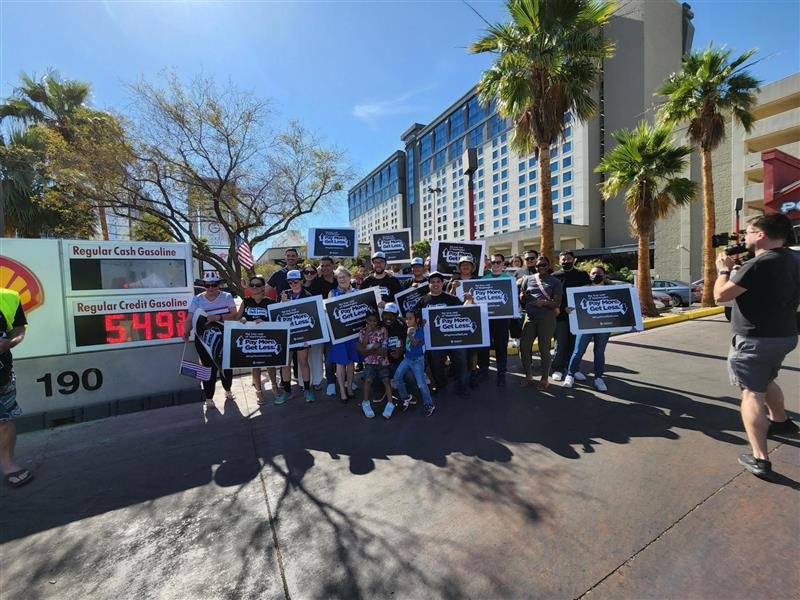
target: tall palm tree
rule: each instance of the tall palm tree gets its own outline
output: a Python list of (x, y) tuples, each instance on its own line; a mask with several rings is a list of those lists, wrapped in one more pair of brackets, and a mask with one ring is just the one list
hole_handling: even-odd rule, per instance
[(605, 155), (594, 171), (607, 174), (607, 178), (600, 186), (601, 194), (606, 201), (614, 197), (624, 189), (624, 202), (629, 215), (630, 232), (638, 239), (638, 267), (637, 288), (643, 314), (647, 316), (657, 316), (652, 294), (652, 288), (650, 276), (650, 238), (656, 220), (664, 216), (674, 207), (688, 203), (695, 197), (696, 185), (689, 179), (678, 175), (686, 169), (688, 155), (692, 152), (691, 147), (675, 145), (672, 139), (672, 127), (664, 124), (652, 126), (643, 121), (633, 130), (623, 129), (611, 135), (619, 144)]
[(566, 126), (565, 113), (569, 110), (579, 120), (589, 119), (597, 111), (592, 91), (598, 80), (602, 60), (613, 56), (614, 44), (603, 36), (602, 28), (609, 20), (616, 6), (611, 0), (507, 0), (506, 7), (511, 17), (510, 23), (489, 25), (484, 36), (469, 47), (471, 53), (493, 52), (497, 55), (495, 62), (482, 76), (478, 85), (479, 99), (486, 105), (495, 100), (500, 115), (513, 121), (514, 133), (511, 143), (512, 148), (521, 155), (538, 154), (538, 175), (540, 195), (541, 234), (540, 252), (554, 260), (553, 222), (550, 169), (550, 145), (562, 136)]
[(748, 133), (752, 129), (754, 117), (751, 111), (755, 104), (760, 82), (745, 70), (753, 63), (746, 62), (756, 53), (755, 49), (749, 50), (734, 60), (728, 61), (732, 51), (722, 48), (715, 48), (710, 45), (703, 50), (690, 53), (684, 56), (681, 71), (668, 77), (655, 94), (666, 96), (666, 100), (659, 110), (659, 117), (663, 122), (675, 126), (688, 123), (688, 137), (700, 150), (702, 169), (704, 226), (703, 251), (703, 272), (705, 284), (703, 288), (702, 306), (714, 306), (713, 285), (716, 275), (714, 250), (712, 240), (716, 228), (712, 162), (711, 152), (726, 138), (725, 122), (729, 113)]
[[(68, 142), (73, 140), (73, 125), (83, 109), (92, 89), (89, 83), (76, 80), (63, 79), (57, 71), (49, 69), (43, 77), (37, 78), (23, 73), (20, 77), (21, 84), (15, 89), (13, 95), (0, 104), (0, 122), (9, 118), (25, 125), (43, 125), (57, 132)], [(97, 210), (103, 239), (108, 239), (108, 225), (104, 208), (98, 206)]]

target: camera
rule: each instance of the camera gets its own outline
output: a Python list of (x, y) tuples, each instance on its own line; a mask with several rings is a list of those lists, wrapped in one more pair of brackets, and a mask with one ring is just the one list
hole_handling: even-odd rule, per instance
[(742, 243), (738, 244), (732, 245), (725, 247), (724, 251), (726, 255), (731, 256), (745, 253), (748, 251), (746, 245)]

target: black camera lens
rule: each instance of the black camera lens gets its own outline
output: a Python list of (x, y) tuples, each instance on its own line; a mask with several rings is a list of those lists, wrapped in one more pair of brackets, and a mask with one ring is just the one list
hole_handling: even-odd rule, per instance
[(741, 254), (747, 252), (747, 248), (745, 244), (739, 244), (731, 245), (726, 247), (724, 251), (726, 255), (731, 256)]

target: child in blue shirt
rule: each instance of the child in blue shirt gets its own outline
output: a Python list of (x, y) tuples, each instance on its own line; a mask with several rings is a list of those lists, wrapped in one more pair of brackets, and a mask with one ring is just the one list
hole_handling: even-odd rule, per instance
[(429, 389), (425, 379), (424, 340), (424, 334), (423, 330), (424, 322), (421, 311), (408, 311), (405, 316), (407, 327), (407, 335), (405, 344), (406, 350), (404, 357), (395, 373), (392, 383), (403, 403), (403, 410), (407, 410), (413, 397), (408, 394), (404, 380), (404, 376), (407, 371), (411, 371), (422, 396), (426, 416), (431, 416), (435, 409)]

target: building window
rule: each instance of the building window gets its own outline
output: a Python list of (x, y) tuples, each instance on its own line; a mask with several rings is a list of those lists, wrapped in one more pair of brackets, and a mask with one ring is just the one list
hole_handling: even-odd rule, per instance
[(572, 143), (568, 141), (563, 143), (562, 148), (563, 153), (566, 153), (571, 151)]
[(521, 187), (520, 189), (519, 187), (518, 194), (520, 196), (525, 196), (526, 194), (526, 189), (525, 187)]
[(559, 166), (558, 162), (557, 161), (551, 163), (551, 169), (550, 167), (551, 173), (554, 172), (558, 170)]
[(486, 111), (480, 104), (477, 96), (473, 96), (468, 102), (467, 106), (468, 116), (468, 126), (471, 127), (485, 119), (486, 115)]
[(572, 175), (571, 171), (565, 171), (562, 176), (563, 181), (566, 182), (571, 181), (572, 177)]
[(570, 215), (568, 215), (563, 217), (563, 223), (567, 224), (571, 224), (572, 222), (572, 216)]
[(451, 139), (455, 139), (463, 134), (465, 129), (464, 116), (464, 107), (458, 109), (450, 115), (450, 135)]
[(526, 220), (526, 214), (524, 213), (520, 213), (519, 217), (519, 221), (521, 222), (525, 222)]
[(505, 218), (502, 218), (502, 225), (504, 226), (508, 226), (509, 222), (509, 221), (507, 217), (503, 217)]
[(420, 146), (420, 158), (424, 160), (426, 158), (431, 155), (433, 150), (432, 141), (432, 133), (428, 133), (421, 139)]
[(570, 197), (572, 194), (572, 187), (570, 186), (564, 186), (563, 191), (563, 196), (566, 197)]
[(518, 178), (518, 182), (519, 184), (523, 184), (526, 180), (526, 176), (523, 172), (523, 174), (520, 174)]
[(535, 183), (528, 185), (528, 191), (531, 193), (535, 193), (537, 190), (537, 184)]
[(572, 157), (566, 157), (562, 159), (562, 165), (563, 167), (567, 167), (571, 166), (572, 162)]
[(566, 212), (572, 210), (572, 202), (570, 201), (564, 201), (562, 207), (564, 212)]
[(553, 175), (552, 177), (551, 175), (551, 185), (558, 185), (559, 183), (559, 179), (557, 175)]
[[(471, 148), (476, 148), (482, 144), (483, 140), (483, 132), (482, 127), (478, 127), (468, 132), (468, 146)], [(479, 151), (483, 149), (479, 149)]]

